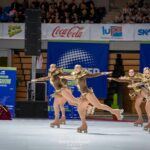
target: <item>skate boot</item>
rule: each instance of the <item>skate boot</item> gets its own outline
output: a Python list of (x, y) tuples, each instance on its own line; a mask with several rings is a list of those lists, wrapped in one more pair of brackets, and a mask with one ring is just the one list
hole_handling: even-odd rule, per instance
[(66, 122), (66, 117), (64, 116), (62, 116), (60, 120), (60, 124), (64, 124), (65, 126)]
[(81, 125), (78, 129), (77, 127), (77, 132), (79, 133), (83, 133), (81, 132), (86, 133), (88, 132), (86, 123), (85, 125)]
[(148, 123), (148, 124), (144, 126), (144, 130), (147, 131), (149, 131), (150, 133), (150, 123)]
[(56, 126), (58, 128), (60, 128), (60, 124), (59, 120), (54, 120), (50, 125), (50, 127), (54, 128)]
[(134, 121), (134, 126), (138, 127), (140, 125), (142, 128), (143, 124), (143, 119), (138, 119), (135, 123)]
[(94, 115), (95, 111), (95, 107), (93, 106), (88, 106), (87, 111), (87, 115)]
[(117, 118), (117, 120), (121, 120), (125, 117), (121, 114), (125, 111), (122, 109), (115, 109), (115, 113), (114, 114)]

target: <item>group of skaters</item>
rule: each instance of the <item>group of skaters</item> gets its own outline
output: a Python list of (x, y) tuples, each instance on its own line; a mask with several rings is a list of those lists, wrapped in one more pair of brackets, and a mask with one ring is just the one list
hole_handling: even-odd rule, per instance
[(145, 106), (145, 110), (148, 118), (148, 122), (147, 123), (144, 127), (144, 131), (145, 130), (150, 132), (150, 68), (146, 67), (143, 69), (143, 73), (135, 73), (134, 69), (129, 69), (128, 76), (124, 76), (119, 78), (108, 78), (109, 80), (113, 80), (117, 82), (128, 83), (129, 93), (129, 97), (130, 95), (131, 100), (135, 100), (135, 107), (138, 117), (138, 119), (134, 122), (134, 126), (143, 126), (143, 118), (142, 114), (141, 105), (142, 103), (146, 103)]
[[(78, 129), (77, 127), (77, 132), (82, 133), (82, 132), (87, 133), (88, 131), (88, 127), (86, 122), (86, 118), (87, 114), (94, 114), (95, 108), (107, 111), (116, 116), (117, 120), (122, 120), (123, 118), (123, 109), (113, 109), (110, 107), (100, 102), (95, 95), (93, 90), (89, 88), (88, 89), (87, 82), (86, 83), (87, 78), (92, 78), (111, 74), (113, 72), (100, 72), (91, 74), (85, 69), (80, 65), (76, 65), (71, 73), (64, 72), (62, 68), (58, 68), (55, 64), (51, 64), (49, 69), (48, 76), (36, 79), (33, 79), (32, 82), (42, 81), (46, 81), (49, 80), (51, 84), (54, 88), (55, 89), (55, 93), (53, 95), (54, 99), (54, 103), (53, 105), (54, 107), (55, 117), (54, 121), (50, 124), (51, 127), (55, 127), (55, 126), (59, 128), (61, 124), (66, 124), (65, 110), (64, 106), (67, 101), (71, 106), (76, 106), (81, 120), (81, 125)], [(127, 76), (122, 77), (118, 78), (107, 78), (110, 80), (114, 80), (118, 82), (127, 82), (130, 89), (130, 91), (129, 95), (130, 95), (132, 99), (135, 99), (135, 107), (138, 115), (138, 119), (134, 124), (135, 126), (142, 125), (143, 125), (143, 121), (142, 114), (140, 107), (143, 101), (147, 102), (145, 107), (148, 118), (148, 122), (146, 126), (144, 126), (144, 129), (150, 131), (150, 89), (148, 83), (150, 83), (150, 72), (149, 68), (145, 67), (143, 73), (139, 73), (135, 74), (134, 70), (132, 69), (129, 70), (129, 75)], [(68, 85), (68, 80), (74, 80), (78, 89), (81, 94), (82, 95), (78, 98), (74, 97), (72, 93), (71, 89)], [(61, 119), (60, 117), (60, 110), (61, 112)]]

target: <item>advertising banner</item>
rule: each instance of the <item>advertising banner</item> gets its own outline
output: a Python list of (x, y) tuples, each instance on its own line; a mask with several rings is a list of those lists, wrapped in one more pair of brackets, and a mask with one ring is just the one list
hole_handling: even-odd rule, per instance
[(12, 117), (15, 117), (15, 110), (16, 94), (16, 68), (10, 67), (0, 67), (0, 104), (4, 106), (7, 106), (10, 112)]
[(52, 40), (50, 39), (57, 40), (89, 40), (90, 32), (89, 33), (90, 29), (90, 25), (88, 24), (43, 24), (42, 27), (42, 39)]
[(17, 23), (19, 24), (15, 23), (3, 23), (3, 38), (6, 39), (24, 39), (25, 33), (25, 26), (24, 25), (26, 24), (22, 23)]
[(134, 25), (130, 25), (114, 24), (94, 24), (91, 26), (91, 30), (90, 34), (91, 32), (90, 38), (91, 36), (91, 40), (110, 41), (131, 41), (135, 39), (133, 39), (134, 31)]
[(145, 25), (141, 24), (137, 24), (134, 26), (135, 30), (135, 35), (134, 39), (137, 41), (150, 41), (150, 24), (143, 24)]
[[(42, 24), (42, 40), (49, 40), (47, 41), (54, 40), (76, 40), (80, 41), (81, 40), (102, 41), (150, 41), (150, 28), (149, 24)], [(24, 39), (25, 33), (25, 24), (23, 23), (0, 23), (0, 38), (5, 39)]]
[[(48, 64), (47, 62), (48, 69), (50, 64), (55, 64), (59, 67), (61, 67), (68, 70), (69, 68), (69, 71), (73, 69), (76, 64), (80, 64), (81, 65), (85, 68), (91, 73), (93, 73), (101, 71), (107, 71), (108, 69), (108, 55), (109, 45), (107, 44), (90, 43), (86, 43), (58, 42), (49, 42), (48, 45)], [(88, 79), (88, 86), (93, 89), (95, 94), (98, 98), (103, 98), (104, 100), (107, 96), (107, 83), (106, 76), (101, 76), (103, 77), (92, 78)], [(68, 113), (66, 112), (67, 117), (70, 118), (75, 118), (78, 116), (77, 109), (76, 107), (71, 106), (67, 104), (66, 106), (68, 111)], [(75, 82), (69, 81), (71, 82), (68, 82), (70, 87), (71, 87), (73, 94), (75, 97), (79, 97), (80, 93), (77, 88)], [(49, 111), (49, 117), (50, 119), (53, 115), (53, 100), (50, 96)], [(49, 97), (54, 91), (54, 89), (49, 83), (48, 85), (48, 93)]]

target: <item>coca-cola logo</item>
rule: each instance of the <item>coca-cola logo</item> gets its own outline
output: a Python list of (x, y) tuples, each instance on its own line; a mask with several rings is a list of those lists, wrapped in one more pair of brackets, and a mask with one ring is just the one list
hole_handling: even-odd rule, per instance
[(81, 38), (81, 37), (83, 33), (84, 27), (76, 26), (74, 26), (70, 28), (66, 28), (62, 27), (62, 28), (59, 26), (57, 26), (57, 28), (56, 26), (52, 32), (52, 37), (56, 37), (67, 38)]

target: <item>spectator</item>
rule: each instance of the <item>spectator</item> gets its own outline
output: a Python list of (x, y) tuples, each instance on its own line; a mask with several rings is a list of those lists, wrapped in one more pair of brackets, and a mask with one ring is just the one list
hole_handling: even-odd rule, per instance
[(40, 5), (40, 8), (43, 9), (44, 7), (45, 12), (47, 12), (49, 7), (49, 5), (47, 1), (48, 0), (43, 0)]
[(86, 20), (87, 22), (88, 18), (88, 10), (85, 0), (82, 0), (82, 1), (79, 6), (79, 10), (81, 21), (81, 23), (85, 23)]
[(33, 8), (38, 9), (40, 6), (40, 2), (38, 0), (34, 0), (33, 2), (32, 0), (32, 4)]
[[(73, 0), (69, 3), (68, 3), (64, 0), (58, 0), (60, 1), (52, 0), (49, 3), (48, 0), (33, 0), (30, 6), (28, 3), (28, 0), (23, 0), (23, 2), (19, 4), (17, 0), (12, 0), (11, 6), (1, 9), (0, 10), (0, 20), (4, 22), (12, 22), (10, 21), (19, 22), (24, 22), (24, 13), (27, 8), (31, 8), (35, 9), (40, 8), (41, 10), (41, 21), (45, 23), (88, 23), (88, 22), (92, 23), (96, 22), (97, 23), (101, 22), (101, 20), (105, 14), (105, 8), (95, 8), (95, 5), (93, 0), (83, 0), (81, 2), (79, 5), (77, 5), (75, 0)], [(147, 6), (147, 4), (143, 3), (144, 8), (140, 11), (142, 11), (144, 15), (148, 15), (147, 14), (146, 10), (150, 7)], [(149, 20), (149, 17), (143, 16), (141, 17), (145, 20), (143, 21), (146, 22)], [(133, 13), (137, 14), (136, 12)]]
[(150, 23), (149, 15), (150, 13), (150, 8), (148, 4), (148, 3), (143, 0), (133, 0), (129, 1), (123, 9), (121, 13), (121, 15), (117, 16), (116, 17), (114, 21), (116, 23)]
[(22, 5), (24, 10), (29, 8), (29, 5), (28, 0), (23, 0)]
[(89, 8), (89, 17), (90, 23), (93, 23), (95, 19), (95, 8), (94, 3), (90, 3)]
[(70, 23), (74, 23), (75, 24), (79, 23), (79, 21), (77, 13), (76, 13), (72, 14), (72, 15), (70, 19)]
[(44, 4), (42, 4), (41, 7), (41, 21), (46, 23), (47, 22), (47, 18), (46, 20), (47, 17), (46, 16), (46, 9)]
[(2, 7), (0, 5), (0, 16), (2, 13)]
[(11, 6), (11, 10), (16, 10), (17, 12), (19, 8), (19, 4), (17, 0), (12, 0)]
[(77, 12), (77, 5), (75, 1), (76, 0), (72, 0), (72, 1), (68, 6), (68, 11), (72, 13)]

